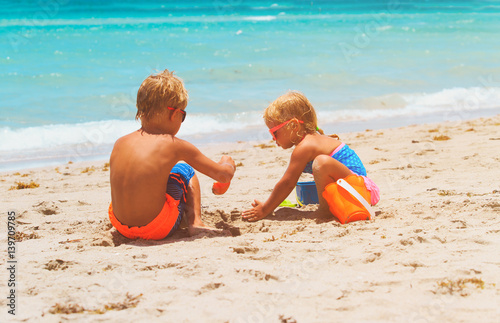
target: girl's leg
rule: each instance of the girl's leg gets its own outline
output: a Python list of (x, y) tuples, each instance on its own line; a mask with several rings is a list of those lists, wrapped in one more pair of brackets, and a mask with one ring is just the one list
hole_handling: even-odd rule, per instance
[(332, 216), (329, 210), (329, 207), (326, 201), (323, 197), (322, 194), (328, 184), (335, 182), (339, 179), (347, 176), (353, 173), (344, 165), (330, 156), (326, 155), (319, 155), (314, 159), (312, 169), (313, 167), (313, 174), (317, 189), (319, 201), (319, 205), (318, 214), (324, 216)]

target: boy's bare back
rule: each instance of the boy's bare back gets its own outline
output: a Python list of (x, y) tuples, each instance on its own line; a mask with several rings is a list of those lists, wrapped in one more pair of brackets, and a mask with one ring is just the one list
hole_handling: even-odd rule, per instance
[(165, 194), (170, 170), (178, 162), (176, 144), (179, 140), (168, 134), (150, 134), (139, 130), (119, 139), (115, 144), (110, 160), (111, 168), (110, 177), (112, 192), (113, 208), (118, 219), (129, 226), (142, 226), (152, 221), (160, 212), (165, 202)]
[[(186, 115), (185, 109), (187, 105), (187, 93), (181, 81), (167, 70), (159, 74), (148, 77), (141, 86), (138, 92), (137, 105), (138, 111), (137, 116), (141, 121), (141, 129), (120, 138), (116, 142), (110, 157), (110, 176), (112, 207), (112, 213), (109, 218), (115, 217), (119, 224), (129, 227), (142, 227), (147, 225), (159, 216), (167, 201), (167, 185), (172, 169), (178, 161), (183, 161), (198, 171), (222, 183), (228, 183), (233, 177), (235, 168), (233, 160), (228, 156), (223, 156), (218, 163), (203, 155), (193, 144), (175, 137)], [(200, 219), (200, 203), (192, 202), (197, 205), (190, 205), (191, 211), (191, 225), (200, 227), (204, 225)], [(193, 191), (196, 195), (194, 200), (199, 199), (199, 184), (197, 179), (188, 181), (187, 187), (196, 186)]]

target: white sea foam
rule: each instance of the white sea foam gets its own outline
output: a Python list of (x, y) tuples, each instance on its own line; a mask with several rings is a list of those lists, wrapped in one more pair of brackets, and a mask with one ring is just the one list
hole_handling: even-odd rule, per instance
[[(439, 92), (431, 93), (393, 94), (363, 99), (351, 103), (348, 109), (344, 109), (336, 111), (319, 111), (319, 118), (322, 122), (329, 123), (352, 121), (363, 121), (380, 118), (402, 117), (423, 116), (433, 114), (438, 114), (445, 115), (450, 119), (466, 119), (472, 117), (474, 111), (500, 108), (500, 87), (474, 87), (472, 88), (459, 88), (445, 89)], [(445, 121), (442, 119), (436, 121)]]
[[(347, 107), (339, 110), (333, 110), (326, 108), (318, 108), (318, 112), (320, 123), (330, 123), (402, 116), (410, 117), (442, 112), (465, 116), (474, 110), (500, 108), (500, 87), (475, 87), (473, 88), (457, 88), (447, 89), (434, 93), (393, 94), (377, 97), (373, 97), (353, 102)], [(0, 128), (0, 152), (12, 154), (18, 152), (41, 150), (49, 151), (77, 145), (85, 145), (89, 149), (112, 144), (120, 137), (139, 128), (140, 124), (136, 121), (118, 120), (107, 120), (75, 124), (60, 124), (14, 129), (8, 127)], [(234, 114), (189, 114), (178, 133), (178, 137), (204, 137), (204, 135), (222, 133), (228, 131), (237, 131), (263, 125), (262, 112), (246, 112)]]
[[(272, 21), (284, 16), (289, 20), (299, 20), (320, 21), (329, 20), (334, 21), (339, 19), (356, 21), (361, 20), (378, 21), (373, 14), (352, 14), (347, 16), (340, 13), (331, 13), (310, 15), (304, 14), (288, 14), (284, 11), (274, 15), (240, 15), (242, 16), (227, 15), (180, 16), (150, 17), (105, 18), (89, 18), (73, 19), (69, 18), (49, 19), (0, 19), (0, 27), (24, 27), (28, 29), (35, 27), (64, 26), (86, 26), (100, 29), (104, 26), (116, 25), (119, 26), (148, 24), (167, 24), (172, 23), (176, 24), (191, 23), (229, 22), (248, 21)], [(414, 15), (395, 15), (391, 16), (391, 20), (398, 18), (400, 19)], [(384, 17), (383, 13), (379, 16)]]
[[(140, 123), (135, 121), (119, 120), (107, 120), (103, 121), (90, 122), (75, 124), (63, 124), (49, 125), (16, 129), (12, 129), (8, 127), (0, 128), (0, 152), (10, 152), (43, 149), (58, 149), (63, 146), (80, 145), (84, 145), (97, 147), (103, 145), (108, 145), (112, 144), (120, 137), (124, 135), (140, 128)], [(200, 135), (235, 130), (251, 126), (258, 125), (262, 123), (259, 113), (242, 113), (234, 115), (220, 114), (206, 114), (202, 115), (190, 114), (179, 131), (178, 136), (187, 136)]]
[(254, 16), (244, 17), (244, 20), (253, 21), (271, 21), (276, 19), (276, 16), (271, 16), (267, 15), (269, 16)]
[(393, 26), (387, 25), (383, 25), (385, 26), (381, 26), (376, 28), (378, 32), (379, 31), (384, 31), (389, 30), (393, 28)]
[(75, 124), (60, 124), (14, 129), (7, 127), (0, 129), (0, 151), (18, 151), (40, 149), (53, 149), (62, 146), (77, 144), (90, 144), (99, 145), (112, 143), (119, 137), (138, 128), (138, 124), (133, 121), (108, 120)]
[[(159, 17), (137, 18), (93, 18), (71, 19), (0, 19), (0, 27), (25, 27), (30, 28), (37, 27), (60, 26), (88, 26), (94, 28), (100, 28), (104, 26), (116, 25), (120, 26), (129, 25), (174, 23), (176, 24), (183, 23), (204, 22), (202, 23), (213, 22), (232, 22), (245, 20), (248, 21), (271, 21), (276, 19), (276, 16), (271, 15), (261, 16), (234, 16), (212, 15), (208, 15), (206, 16), (180, 17)], [(323, 17), (314, 17), (315, 20)]]

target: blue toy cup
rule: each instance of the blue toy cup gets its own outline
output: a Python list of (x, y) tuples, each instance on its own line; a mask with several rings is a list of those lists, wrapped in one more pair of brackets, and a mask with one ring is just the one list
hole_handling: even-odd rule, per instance
[(316, 186), (314, 181), (310, 181), (308, 182), (298, 182), (296, 186), (296, 198), (299, 205), (301, 206), (309, 204), (318, 204), (319, 202)]

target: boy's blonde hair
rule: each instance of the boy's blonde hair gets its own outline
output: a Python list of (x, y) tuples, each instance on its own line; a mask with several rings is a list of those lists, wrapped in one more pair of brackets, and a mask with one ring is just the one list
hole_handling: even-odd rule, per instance
[(137, 98), (137, 110), (136, 119), (148, 119), (159, 113), (168, 107), (184, 109), (186, 108), (188, 101), (188, 94), (185, 88), (182, 80), (166, 69), (158, 74), (151, 75), (143, 81), (138, 91)]

